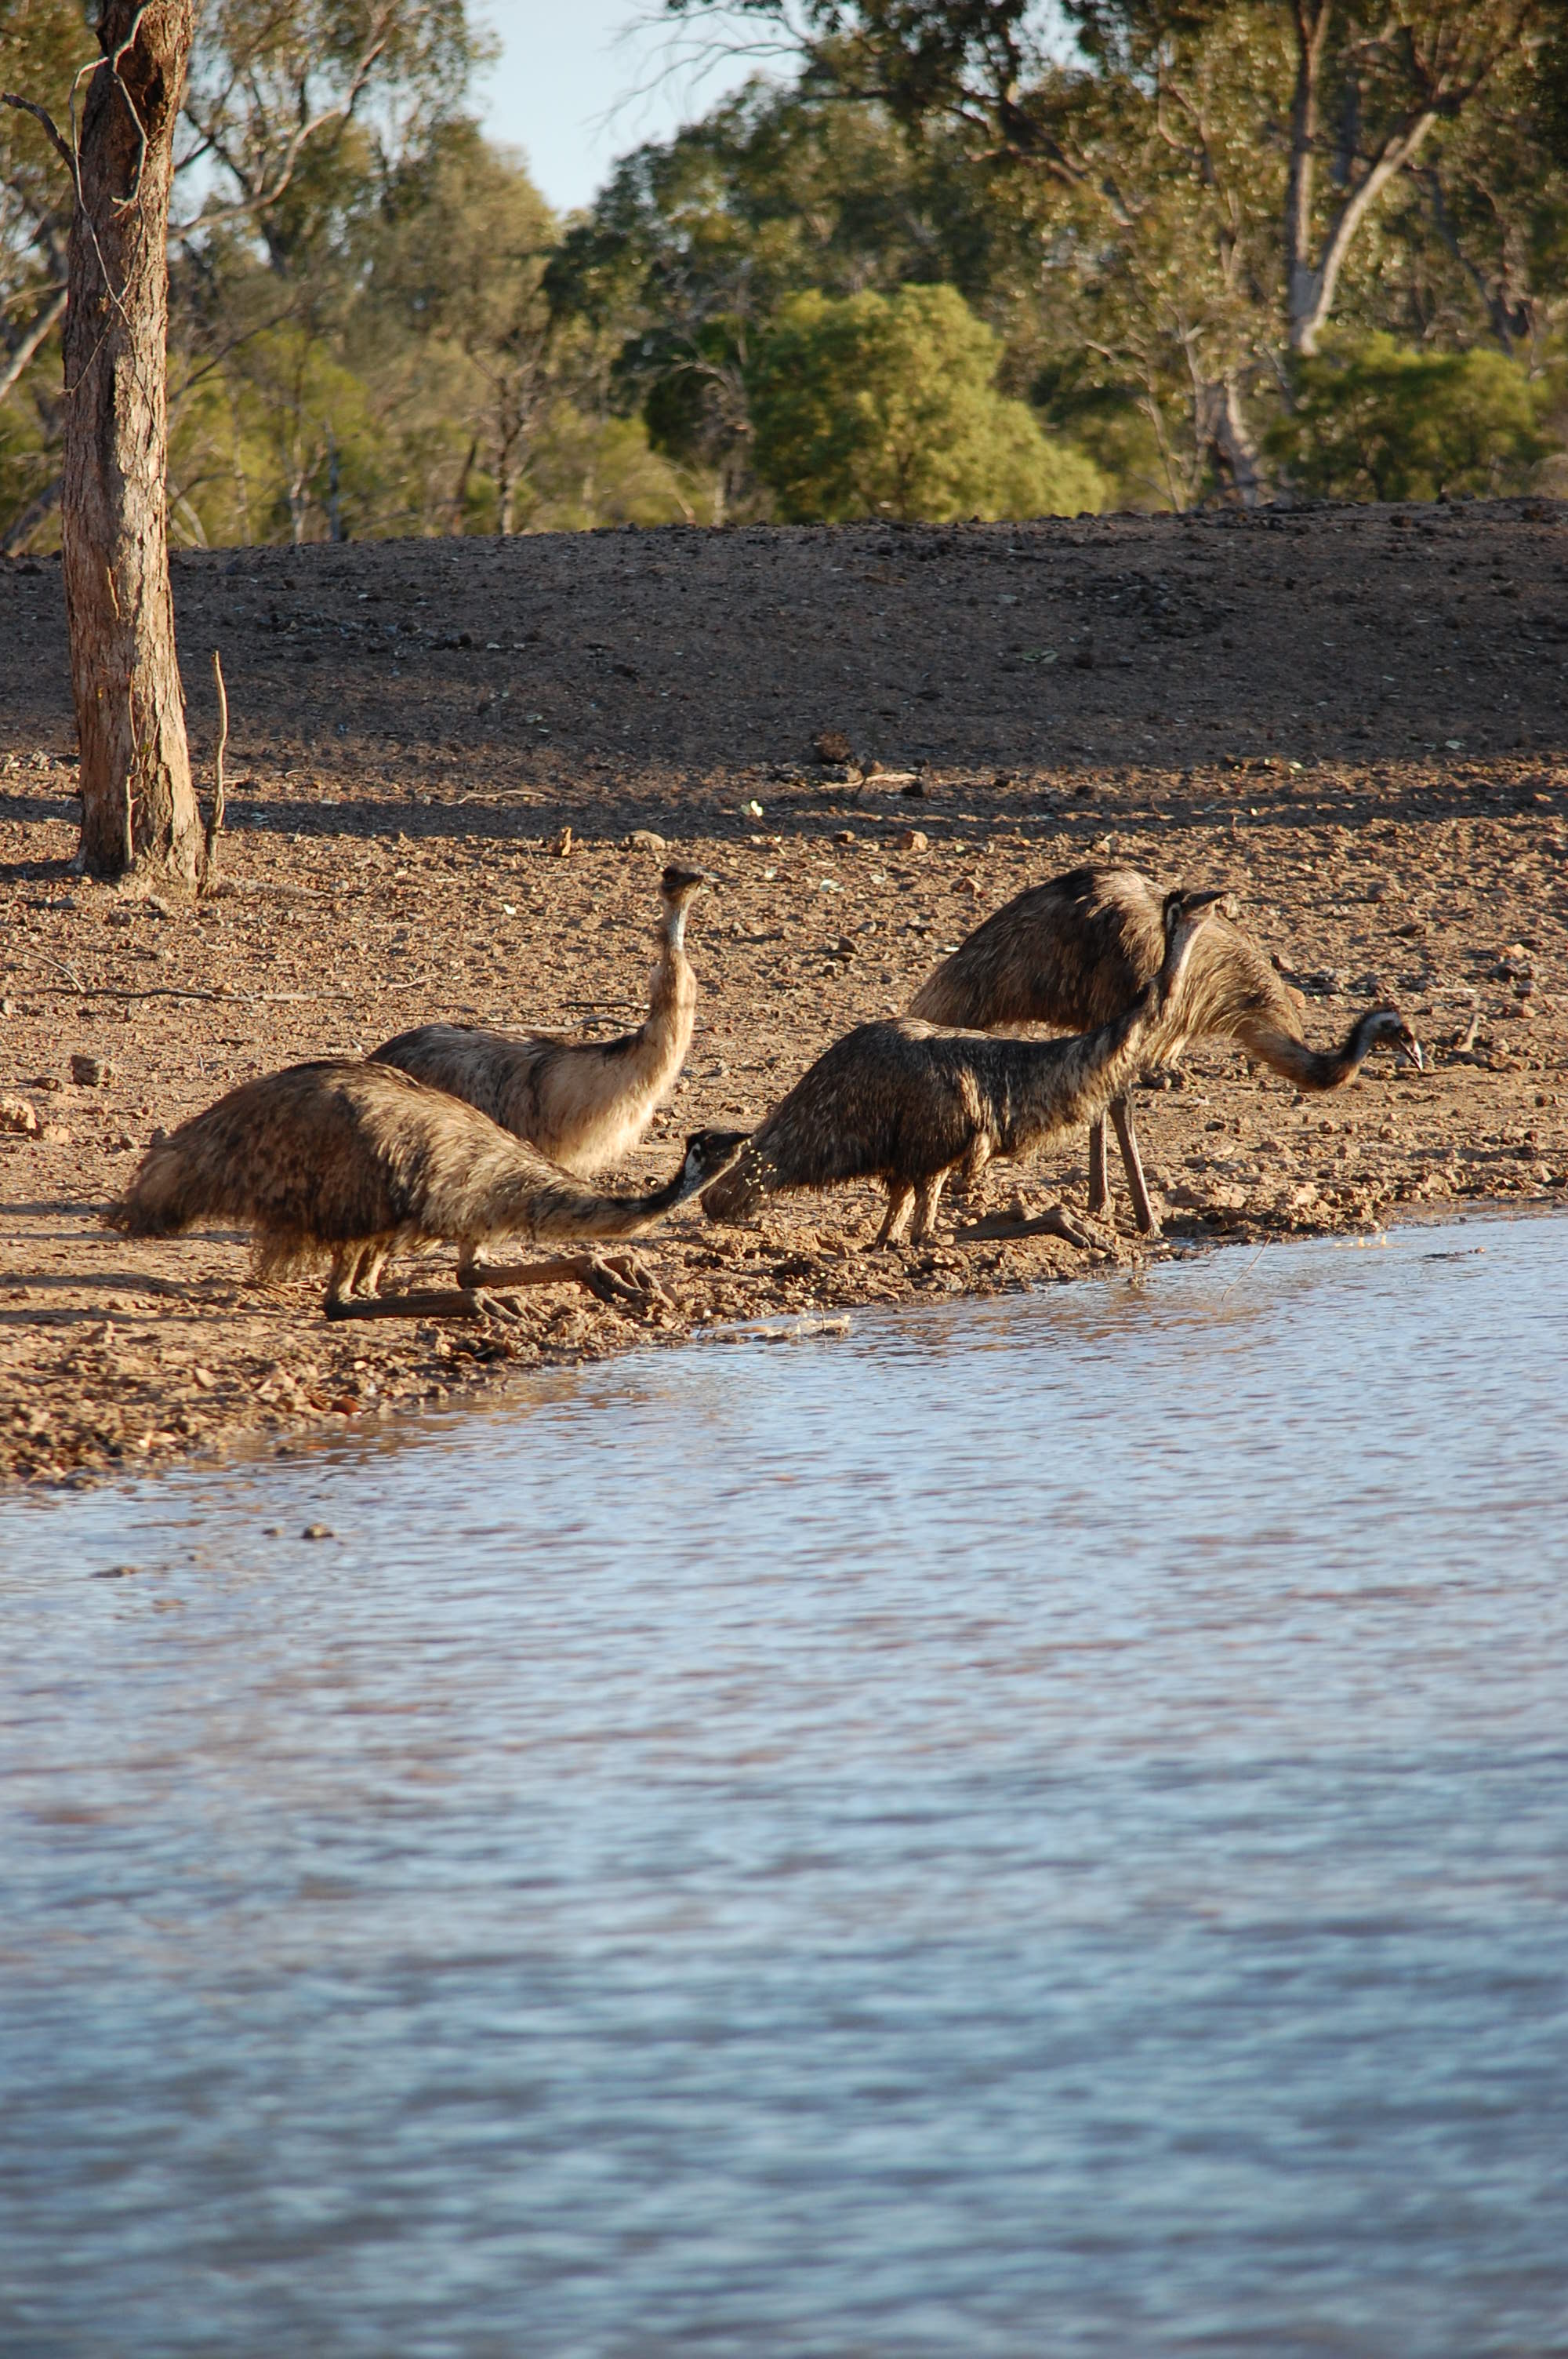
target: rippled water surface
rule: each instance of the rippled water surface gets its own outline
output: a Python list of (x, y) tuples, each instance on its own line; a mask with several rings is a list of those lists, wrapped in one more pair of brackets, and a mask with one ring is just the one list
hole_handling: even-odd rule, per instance
[(24, 2354), (1454, 2354), (1568, 2353), (1568, 1427), (1563, 1390), (1568, 1222), (1534, 1220), (1216, 1256), (1115, 1285), (859, 1321), (844, 1340), (673, 1351), (546, 1383), (493, 1413), (0, 1512), (0, 2352)]

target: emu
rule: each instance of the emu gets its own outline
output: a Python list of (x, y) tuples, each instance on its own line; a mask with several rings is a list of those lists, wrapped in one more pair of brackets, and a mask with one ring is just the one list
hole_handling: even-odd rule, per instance
[(620, 1162), (643, 1137), (657, 1108), (671, 1095), (689, 1049), (695, 1024), (697, 984), (683, 942), (689, 904), (712, 879), (705, 870), (671, 864), (661, 875), (660, 956), (652, 971), (648, 1018), (634, 1031), (608, 1041), (576, 1041), (544, 1033), (513, 1034), (453, 1023), (433, 1023), (406, 1032), (375, 1049), (372, 1060), (397, 1068), (471, 1104), (568, 1171), (582, 1178)]
[(918, 1245), (929, 1234), (946, 1180), (958, 1166), (973, 1180), (992, 1158), (1016, 1158), (1066, 1125), (1097, 1117), (1130, 1080), (1152, 1037), (1183, 1021), (1184, 1006), (1173, 1006), (1196, 942), (1217, 916), (1218, 895), (1172, 892), (1161, 913), (1164, 950), (1157, 973), (1112, 1019), (1080, 1036), (1041, 1042), (938, 1027), (904, 1016), (861, 1025), (831, 1045), (762, 1124), (731, 1170), (703, 1193), (704, 1209), (715, 1220), (743, 1220), (768, 1194), (865, 1177), (882, 1180), (889, 1201), (876, 1245), (892, 1245), (910, 1220), (909, 1242)]
[[(480, 1266), (480, 1250), (507, 1237), (550, 1243), (635, 1236), (723, 1172), (744, 1140), (741, 1132), (698, 1131), (689, 1137), (680, 1168), (666, 1183), (641, 1195), (594, 1194), (473, 1108), (390, 1067), (349, 1059), (304, 1063), (245, 1083), (150, 1147), (122, 1201), (108, 1212), (110, 1224), (133, 1236), (171, 1236), (209, 1217), (250, 1223), (255, 1276), (269, 1280), (330, 1255), (324, 1309), (329, 1318), (471, 1314), (484, 1306), (476, 1288), (579, 1281), (602, 1299), (641, 1300), (651, 1290), (646, 1277), (585, 1252), (518, 1266)], [(439, 1241), (459, 1246), (458, 1293), (426, 1290), (376, 1299), (383, 1268), (393, 1252)]]
[[(1148, 877), (1132, 867), (1092, 863), (1019, 894), (981, 924), (928, 978), (910, 1003), (909, 1014), (932, 1022), (982, 1029), (1033, 1022), (1076, 1030), (1106, 1022), (1157, 973), (1164, 949), (1162, 895)], [(1298, 1004), (1260, 944), (1235, 923), (1212, 926), (1195, 956), (1183, 998), (1184, 1037), (1213, 1037), (1236, 1041), (1249, 1056), (1309, 1093), (1336, 1089), (1348, 1080), (1380, 1042), (1420, 1070), (1423, 1060), (1414, 1034), (1396, 1006), (1379, 1005), (1357, 1018), (1337, 1051), (1314, 1050), (1303, 1037)], [(1159, 1226), (1142, 1170), (1130, 1092), (1122, 1088), (1109, 1101), (1138, 1226), (1157, 1234)], [(1103, 1114), (1090, 1119), (1088, 1210), (1101, 1212), (1109, 1197)], [(1183, 1044), (1179, 1037), (1166, 1042), (1166, 1054), (1174, 1058)]]

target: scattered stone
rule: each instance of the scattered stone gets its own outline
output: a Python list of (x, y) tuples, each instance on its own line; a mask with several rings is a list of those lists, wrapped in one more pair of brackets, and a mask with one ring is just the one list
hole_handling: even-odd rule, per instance
[(664, 855), (667, 849), (666, 839), (655, 832), (648, 829), (636, 829), (626, 839), (627, 848), (659, 857)]
[(81, 1087), (94, 1087), (105, 1085), (113, 1078), (113, 1068), (107, 1061), (91, 1054), (80, 1052), (72, 1052), (70, 1062), (72, 1082)]
[(38, 1137), (41, 1126), (38, 1110), (26, 1101), (12, 1096), (0, 1096), (0, 1130), (15, 1135)]
[(841, 730), (825, 730), (818, 733), (814, 742), (813, 750), (815, 758), (822, 766), (850, 763), (853, 758), (853, 750), (849, 740)]
[(554, 840), (550, 848), (554, 856), (564, 859), (569, 857), (573, 849), (573, 831), (569, 825), (563, 828)]
[(928, 838), (923, 831), (912, 828), (903, 831), (895, 840), (895, 849), (923, 854), (928, 848)]
[(336, 1537), (332, 1527), (321, 1523), (312, 1523), (304, 1528), (301, 1537), (308, 1540), (320, 1540), (332, 1538)]

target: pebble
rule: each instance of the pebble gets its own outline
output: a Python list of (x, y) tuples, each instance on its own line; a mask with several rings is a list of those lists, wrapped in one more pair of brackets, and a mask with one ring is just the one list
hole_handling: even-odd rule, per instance
[(662, 856), (667, 850), (666, 840), (657, 832), (648, 829), (639, 829), (633, 832), (626, 840), (627, 848), (656, 856)]
[(902, 832), (895, 841), (895, 849), (920, 853), (928, 850), (929, 838), (923, 831), (916, 829), (908, 829)]
[(73, 1052), (69, 1060), (72, 1082), (84, 1087), (103, 1086), (112, 1078), (113, 1069), (107, 1061), (89, 1053)]

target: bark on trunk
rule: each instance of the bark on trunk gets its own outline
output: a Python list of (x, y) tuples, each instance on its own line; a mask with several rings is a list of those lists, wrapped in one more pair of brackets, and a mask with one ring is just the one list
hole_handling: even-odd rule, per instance
[(199, 875), (202, 832), (191, 780), (175, 638), (167, 540), (167, 234), (175, 128), (194, 30), (194, 0), (103, 1), (96, 29), (103, 59), (87, 84), (81, 120), (79, 194), (69, 243), (69, 299), (64, 339), (66, 404), (62, 507), (62, 546), (72, 678), (80, 745), (82, 817), (80, 865), (110, 876), (132, 868), (193, 883)]

